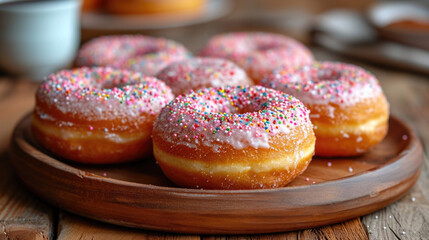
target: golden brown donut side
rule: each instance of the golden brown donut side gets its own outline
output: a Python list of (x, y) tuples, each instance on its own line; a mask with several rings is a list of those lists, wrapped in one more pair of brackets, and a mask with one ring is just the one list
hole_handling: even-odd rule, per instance
[(378, 81), (374, 75), (360, 67), (350, 64), (338, 62), (314, 62), (310, 65), (291, 67), (284, 67), (275, 70), (261, 81), (261, 85), (273, 88), (292, 95), (301, 100), (310, 110), (310, 118), (315, 127), (316, 141), (316, 156), (334, 157), (353, 156), (362, 154), (378, 143), (385, 137), (388, 128), (389, 106)]
[[(49, 151), (56, 155), (68, 159), (72, 159), (77, 162), (96, 164), (127, 162), (135, 160), (152, 154), (152, 144), (150, 136), (153, 123), (153, 118), (150, 122), (146, 117), (144, 122), (135, 123), (128, 123), (129, 125), (121, 130), (116, 130), (112, 129), (112, 123), (95, 122), (87, 123), (80, 123), (72, 119), (56, 118), (56, 115), (49, 115), (54, 119), (44, 119), (34, 111), (32, 118), (31, 127), (33, 134), (37, 141)], [(134, 125), (139, 124), (138, 130)]]
[(179, 96), (164, 107), (154, 124), (153, 137), (154, 156), (167, 177), (180, 186), (194, 188), (217, 189), (238, 189), (271, 188), (284, 186), (306, 169), (314, 153), (315, 138), (312, 124), (309, 117), (309, 111), (302, 102), (291, 96), (278, 91), (260, 86), (229, 86), (216, 88), (205, 88)]
[(342, 107), (331, 103), (327, 105), (307, 105), (311, 112), (310, 116), (315, 128), (314, 130), (317, 137), (316, 151), (316, 155), (321, 156), (353, 156), (361, 154), (367, 151), (372, 147), (379, 143), (386, 135), (388, 130), (389, 108), (385, 95), (381, 94), (379, 96), (359, 102), (352, 106)]
[(180, 186), (185, 187), (209, 189), (243, 189), (266, 188), (280, 187), (284, 186), (305, 170), (309, 164), (314, 153), (315, 139), (314, 134), (311, 128), (296, 128), (296, 132), (289, 135), (280, 135), (276, 136), (271, 140), (270, 148), (259, 148), (257, 149), (249, 147), (242, 149), (236, 149), (226, 143), (220, 147), (220, 151), (213, 151), (213, 148), (201, 146), (197, 148), (192, 148), (182, 145), (177, 145), (164, 141), (162, 135), (157, 132), (153, 133), (154, 156), (167, 177)]
[(142, 75), (131, 71), (100, 67), (88, 68), (84, 67), (71, 70), (63, 70), (50, 75), (39, 87), (36, 94), (36, 104), (32, 118), (32, 132), (39, 143), (47, 150), (59, 157), (72, 161), (95, 164), (104, 164), (126, 162), (139, 159), (152, 154), (151, 134), (154, 120), (159, 112), (173, 97), (170, 88), (160, 81), (152, 77)]

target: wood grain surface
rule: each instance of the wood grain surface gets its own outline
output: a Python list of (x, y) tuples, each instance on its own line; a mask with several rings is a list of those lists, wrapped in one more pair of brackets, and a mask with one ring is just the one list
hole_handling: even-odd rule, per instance
[(384, 90), (390, 103), (392, 113), (401, 115), (402, 118), (413, 126), (422, 142), (425, 150), (425, 160), (423, 166), (421, 175), (416, 185), (404, 198), (379, 212), (363, 217), (362, 221), (368, 232), (371, 239), (428, 239), (429, 237), (429, 177), (429, 164), (427, 152), (429, 148), (429, 127), (428, 123), (429, 115), (429, 77), (422, 75), (416, 75), (410, 74), (393, 69), (381, 69), (368, 67), (375, 70), (374, 74), (378, 74)]
[[(428, 218), (429, 194), (429, 162), (426, 155), (429, 145), (429, 79), (427, 75), (420, 75), (390, 67), (386, 64), (379, 66), (359, 61), (313, 46), (312, 50), (316, 59), (342, 61), (359, 65), (369, 70), (378, 77), (390, 103), (391, 112), (412, 126), (422, 141), (425, 152), (425, 160), (419, 179), (410, 192), (396, 202), (372, 214), (337, 224), (322, 227), (284, 233), (251, 235), (180, 235), (172, 233), (154, 232), (137, 230), (101, 223), (63, 212), (59, 218), (56, 207), (42, 204), (48, 210), (44, 214), (52, 212), (53, 218), (48, 217), (46, 221), (40, 221), (47, 225), (52, 224), (51, 229), (39, 224), (27, 225), (31, 219), (37, 219), (38, 205), (29, 204), (37, 198), (18, 183), (9, 164), (2, 163), (8, 161), (6, 153), (12, 131), (18, 120), (34, 107), (34, 92), (37, 84), (26, 82), (14, 76), (0, 77), (0, 208), (1, 224), (0, 239), (47, 239), (49, 235), (54, 239), (58, 238), (65, 239), (123, 239), (123, 235), (130, 239), (282, 239), (425, 239), (429, 238)], [(363, 11), (374, 0), (354, 1), (298, 1), (294, 0), (278, 1), (273, 0), (259, 1), (238, 0), (235, 12), (222, 21), (177, 29), (145, 32), (147, 34), (171, 38), (182, 42), (193, 51), (197, 51), (208, 38), (215, 33), (234, 30), (252, 30), (273, 31), (286, 34), (308, 43), (309, 37), (306, 31), (309, 25), (308, 15), (317, 13), (337, 7), (345, 7)], [(16, 225), (26, 225), (18, 235), (13, 235), (9, 228), (4, 231), (4, 215), (9, 223), (13, 220)], [(21, 211), (11, 211), (5, 204), (18, 201), (19, 197), (22, 209), (28, 214), (20, 215)], [(83, 32), (83, 39), (87, 40), (92, 37), (104, 34), (112, 34), (116, 32)], [(17, 190), (28, 194), (13, 194)], [(46, 232), (43, 236), (35, 233)], [(8, 189), (15, 188), (14, 192)]]
[(89, 220), (69, 213), (61, 212), (59, 220), (58, 240), (70, 239), (93, 240), (116, 239), (114, 240), (143, 239), (163, 239), (186, 240), (234, 240), (247, 239), (262, 240), (266, 239), (279, 240), (284, 240), (325, 239), (339, 240), (348, 239), (355, 239), (364, 240), (369, 238), (361, 225), (360, 219), (358, 218), (338, 224), (317, 228), (292, 232), (252, 235), (188, 235), (156, 232), (127, 228)]
[(202, 240), (234, 240), (247, 239), (262, 240), (266, 239), (277, 240), (292, 240), (315, 239), (330, 239), (334, 240), (349, 239), (357, 239), (364, 240), (369, 238), (361, 225), (360, 219), (357, 218), (352, 220), (343, 222), (339, 224), (331, 225), (323, 227), (310, 229), (291, 232), (256, 235), (225, 236), (202, 236)]
[(7, 161), (3, 161), (4, 157), (0, 161), (0, 176), (2, 177), (0, 180), (0, 239), (50, 239), (53, 227), (53, 209), (32, 196), (31, 194), (25, 191), (12, 172), (8, 162)]
[(0, 79), (0, 122), (1, 126), (0, 131), (0, 239), (52, 239), (53, 228), (54, 209), (40, 201), (27, 191), (23, 187), (14, 174), (8, 161), (6, 152), (12, 131), (19, 115), (29, 111), (32, 107), (34, 96), (32, 96), (36, 88), (37, 84), (30, 84), (20, 81), (14, 82), (7, 79)]
[(81, 215), (102, 221), (120, 225), (172, 232), (205, 234), (248, 233), (263, 233), (287, 231), (321, 226), (346, 220), (372, 212), (389, 204), (400, 197), (411, 188), (417, 179), (423, 159), (420, 141), (412, 131), (398, 119), (392, 117), (389, 122), (390, 130), (385, 139), (368, 153), (354, 158), (321, 159), (315, 158), (306, 171), (285, 188), (258, 190), (241, 190), (235, 191), (191, 189), (176, 187), (166, 179), (153, 159), (146, 159), (140, 162), (113, 166), (98, 166), (93, 168), (83, 165), (73, 165), (57, 159), (41, 148), (34, 139), (30, 130), (31, 115), (27, 115), (17, 126), (10, 147), (11, 159), (16, 171), (25, 184), (40, 197), (61, 208)]
[[(89, 240), (102, 240), (109, 239), (122, 240), (145, 239), (173, 239), (171, 234), (149, 231), (145, 231), (137, 229), (122, 227), (105, 223), (93, 221), (88, 219), (83, 218), (73, 214), (61, 211), (59, 216), (58, 231), (58, 240), (72, 239)], [(201, 238), (196, 235), (177, 235), (174, 239), (179, 240), (198, 240)]]

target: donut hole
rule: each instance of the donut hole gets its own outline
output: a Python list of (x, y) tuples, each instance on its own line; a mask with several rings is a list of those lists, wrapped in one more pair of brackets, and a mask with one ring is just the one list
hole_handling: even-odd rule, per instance
[(113, 76), (106, 78), (102, 81), (97, 80), (97, 78), (93, 78), (89, 80), (93, 84), (89, 84), (94, 88), (107, 90), (117, 88), (121, 88), (126, 86), (133, 85), (138, 83), (137, 81), (133, 79), (129, 79), (129, 77), (127, 76), (122, 76), (118, 75), (120, 76)]
[(155, 54), (156, 54), (161, 51), (160, 50), (157, 46), (151, 46), (151, 47), (139, 49), (137, 49), (137, 51), (131, 56), (129, 57), (132, 58), (146, 55)]
[(249, 44), (242, 44), (237, 46), (234, 50), (236, 53), (237, 54), (248, 54), (254, 52), (264, 52), (272, 50), (282, 47), (277, 44), (273, 43), (260, 43), (256, 44), (252, 43), (247, 43)]
[(244, 106), (243, 106), (236, 108), (234, 112), (232, 113), (239, 114), (248, 114), (253, 112), (257, 112), (263, 109), (261, 108), (263, 107), (256, 107), (255, 109), (255, 106), (246, 105)]
[(102, 85), (98, 88), (100, 89), (109, 90), (107, 89), (121, 88), (125, 86), (129, 85), (131, 84), (127, 83), (122, 82), (122, 83), (107, 82), (103, 84), (100, 84)]
[(258, 43), (260, 44), (256, 45), (254, 49), (258, 51), (259, 51), (263, 52), (277, 49), (283, 47), (276, 43)]
[(340, 80), (342, 75), (341, 72), (338, 71), (333, 69), (320, 69), (313, 77), (312, 75), (312, 79), (317, 82), (326, 81), (336, 81)]
[(267, 103), (263, 102), (264, 101), (259, 102), (259, 101), (254, 102), (254, 101), (250, 102), (248, 101), (244, 103), (239, 103), (234, 101), (232, 105), (231, 103), (216, 107), (216, 103), (212, 103), (214, 107), (210, 108), (212, 109), (211, 113), (216, 113), (237, 114), (248, 114), (258, 112), (266, 108), (267, 108)]

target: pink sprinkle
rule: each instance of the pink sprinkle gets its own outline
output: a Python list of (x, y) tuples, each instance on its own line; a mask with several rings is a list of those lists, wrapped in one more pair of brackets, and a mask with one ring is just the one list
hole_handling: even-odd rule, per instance
[(333, 165), (331, 164), (333, 163), (329, 162), (327, 163), (328, 167), (331, 167)]
[(106, 177), (107, 175), (107, 173), (103, 173), (103, 176)]
[(315, 184), (317, 182), (313, 181), (312, 184)]
[(309, 178), (306, 178), (306, 181), (309, 181)]
[[(343, 103), (347, 101), (355, 101), (355, 98), (359, 96), (361, 89), (368, 89), (364, 86), (369, 86), (375, 92), (382, 92), (377, 79), (370, 73), (356, 66), (349, 64), (330, 62), (315, 62), (312, 64), (296, 67), (284, 66), (276, 70), (269, 74), (262, 80), (261, 85), (267, 87), (273, 87), (278, 90), (288, 93), (303, 91), (305, 96), (310, 97), (316, 97), (322, 99), (327, 99), (333, 102)], [(348, 83), (343, 85), (343, 83)]]
[(403, 140), (407, 140), (408, 138), (408, 137), (405, 133), (402, 137)]
[(91, 126), (88, 127), (90, 128), (88, 129), (93, 130), (93, 127)]

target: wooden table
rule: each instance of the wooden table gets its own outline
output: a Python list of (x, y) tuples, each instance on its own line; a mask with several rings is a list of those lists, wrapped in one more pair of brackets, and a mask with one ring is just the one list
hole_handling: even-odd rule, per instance
[[(0, 239), (165, 239), (224, 239), (228, 238), (287, 239), (429, 239), (429, 162), (426, 157), (420, 178), (412, 190), (400, 200), (385, 208), (366, 216), (337, 224), (320, 228), (274, 234), (234, 236), (184, 235), (149, 231), (119, 227), (90, 220), (65, 212), (40, 201), (25, 189), (14, 174), (7, 157), (8, 145), (12, 131), (17, 121), (32, 109), (34, 105), (34, 94), (38, 84), (30, 82), (23, 79), (3, 75), (0, 80)], [(391, 113), (403, 119), (414, 128), (421, 139), (426, 153), (429, 146), (429, 128), (427, 123), (429, 118), (429, 78), (425, 76), (389, 68), (371, 65), (330, 53), (316, 46), (310, 47), (318, 60), (337, 60), (357, 64), (371, 71), (378, 77), (390, 103)], [(308, 37), (305, 32), (282, 28), (271, 28), (266, 25), (249, 22), (245, 25), (236, 17), (230, 17), (221, 21), (173, 30), (157, 31), (148, 32), (147, 34), (166, 36), (182, 42), (193, 51), (199, 49), (210, 36), (218, 32), (237, 30), (260, 30), (280, 32), (291, 35), (308, 44)], [(104, 33), (83, 33), (86, 38)]]

